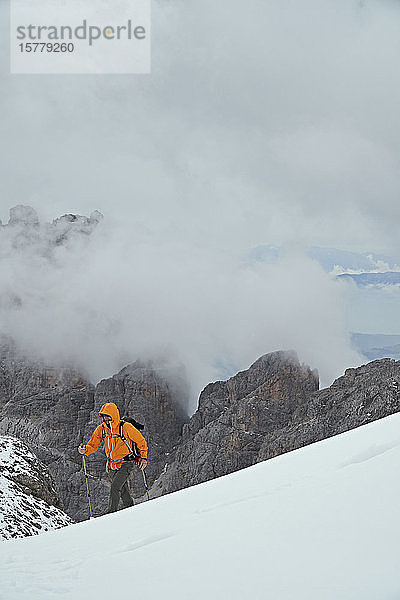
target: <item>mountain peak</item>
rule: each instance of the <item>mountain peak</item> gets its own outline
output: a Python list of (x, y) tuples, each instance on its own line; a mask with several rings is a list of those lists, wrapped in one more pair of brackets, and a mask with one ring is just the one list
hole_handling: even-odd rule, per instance
[(10, 209), (10, 216), (8, 224), (12, 226), (17, 225), (39, 227), (39, 218), (37, 213), (31, 206), (18, 205)]

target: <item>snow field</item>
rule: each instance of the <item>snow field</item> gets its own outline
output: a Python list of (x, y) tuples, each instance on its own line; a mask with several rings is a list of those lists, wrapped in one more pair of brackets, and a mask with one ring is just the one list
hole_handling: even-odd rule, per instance
[(393, 600), (400, 598), (400, 519), (399, 514), (400, 414), (382, 420), (241, 471), (116, 513), (30, 538), (0, 542), (0, 598), (6, 600), (51, 600), (58, 599), (83, 600), (94, 594), (98, 600), (114, 596), (117, 590), (150, 600), (222, 599), (281, 600)]

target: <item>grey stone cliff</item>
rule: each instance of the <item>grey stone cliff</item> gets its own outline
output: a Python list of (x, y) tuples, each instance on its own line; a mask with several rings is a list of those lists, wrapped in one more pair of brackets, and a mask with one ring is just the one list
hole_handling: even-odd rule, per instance
[(13, 341), (3, 337), (0, 344), (0, 433), (13, 436), (25, 442), (38, 458), (48, 467), (56, 485), (62, 508), (73, 518), (79, 518), (80, 509), (84, 507), (85, 489), (81, 474), (81, 459), (75, 450), (83, 438), (84, 429), (93, 408), (95, 388), (83, 375), (69, 368), (51, 367), (35, 361), (17, 349)]
[(200, 396), (198, 409), (183, 430), (182, 440), (176, 451), (165, 466), (164, 472), (153, 487), (152, 494), (156, 496), (205, 481), (250, 466), (256, 462), (264, 439), (267, 434), (283, 427), (290, 423), (293, 414), (297, 407), (308, 402), (318, 388), (318, 375), (308, 367), (301, 365), (294, 352), (274, 352), (259, 359), (247, 370), (238, 374), (227, 381), (210, 384), (204, 389)]
[(355, 369), (349, 369), (327, 389), (318, 391), (318, 380), (316, 374), (298, 363), (296, 355), (284, 353), (273, 353), (260, 359), (246, 371), (226, 381), (208, 385), (201, 394), (198, 410), (184, 428), (182, 440), (174, 454), (169, 459), (162, 474), (155, 483), (151, 491), (153, 497), (167, 493), (217, 477), (352, 429), (400, 411), (400, 362), (388, 359), (379, 360)]
[(258, 460), (264, 460), (295, 449), (347, 431), (400, 411), (400, 361), (389, 359), (381, 359), (356, 368), (347, 369), (344, 375), (336, 380), (331, 386), (312, 395), (309, 402), (298, 407), (294, 412), (291, 422), (287, 427), (279, 429), (266, 437), (260, 450)]
[[(103, 403), (113, 401), (119, 408), (122, 416), (129, 414), (145, 424), (144, 434), (150, 445), (150, 460), (147, 474), (149, 485), (158, 476), (167, 456), (179, 438), (186, 416), (188, 392), (184, 374), (181, 369), (166, 365), (155, 366), (150, 363), (136, 362), (111, 378), (102, 381), (95, 388), (84, 375), (70, 368), (50, 367), (35, 361), (17, 349), (10, 339), (3, 337), (0, 341), (0, 433), (10, 435), (22, 439), (48, 468), (54, 480), (64, 511), (75, 520), (88, 518), (88, 507), (85, 482), (82, 469), (82, 457), (76, 452), (80, 442), (87, 442), (99, 422), (98, 412)], [(105, 511), (108, 497), (109, 484), (105, 472), (104, 450), (100, 450), (86, 459), (94, 513), (100, 514)], [(134, 495), (139, 498), (144, 492), (143, 481), (137, 469), (131, 483)]]
[[(183, 425), (187, 422), (187, 408), (189, 393), (188, 384), (182, 367), (159, 363), (137, 361), (121, 370), (118, 374), (99, 383), (96, 388), (93, 410), (85, 430), (85, 440), (89, 439), (96, 426), (100, 423), (98, 413), (104, 403), (113, 402), (118, 406), (121, 417), (132, 416), (146, 427), (143, 432), (149, 447), (149, 462), (145, 472), (149, 487), (161, 472), (168, 456), (180, 439)], [(86, 458), (90, 473), (97, 474), (104, 472), (105, 459), (104, 452), (100, 450)], [(145, 493), (143, 479), (138, 469), (134, 468), (130, 483), (132, 495), (139, 500)], [(99, 512), (104, 512), (108, 498), (104, 493), (102, 498), (98, 497), (96, 505)]]
[[(308, 367), (300, 364), (294, 352), (276, 352), (261, 357), (248, 369), (225, 381), (209, 384), (200, 395), (198, 410), (191, 418), (187, 418), (188, 387), (184, 370), (176, 365), (138, 361), (124, 368), (117, 374), (93, 386), (83, 374), (71, 368), (50, 367), (34, 360), (18, 350), (10, 339), (2, 337), (0, 343), (0, 432), (23, 440), (48, 468), (56, 484), (56, 492), (66, 513), (76, 520), (88, 518), (88, 509), (81, 457), (77, 452), (77, 445), (88, 440), (99, 422), (98, 411), (105, 402), (116, 402), (122, 417), (130, 415), (145, 425), (144, 433), (149, 445), (149, 464), (146, 471), (152, 497), (175, 491), (231, 472), (386, 416), (400, 410), (400, 363), (389, 359), (378, 360), (356, 369), (350, 369), (329, 388), (318, 391), (318, 375)], [(106, 508), (109, 486), (104, 470), (105, 462), (104, 450), (100, 450), (87, 458), (94, 514), (102, 514)], [(144, 499), (143, 479), (136, 467), (130, 484), (137, 502)]]

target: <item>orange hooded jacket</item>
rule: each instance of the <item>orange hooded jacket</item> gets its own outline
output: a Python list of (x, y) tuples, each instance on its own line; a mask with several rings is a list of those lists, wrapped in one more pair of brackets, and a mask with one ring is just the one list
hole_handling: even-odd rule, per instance
[[(139, 431), (129, 422), (125, 422), (123, 426), (123, 434), (126, 440), (127, 444), (122, 440), (119, 434), (120, 414), (117, 406), (113, 403), (106, 403), (100, 408), (99, 415), (104, 414), (112, 416), (111, 429), (104, 424), (100, 424), (95, 430), (90, 440), (86, 445), (85, 455), (89, 455), (97, 450), (104, 439), (104, 446), (107, 457), (108, 468), (114, 470), (119, 469), (123, 463), (123, 459), (133, 448), (133, 443), (135, 443), (139, 452), (140, 457), (147, 460), (147, 444), (145, 439)], [(104, 438), (103, 437), (103, 429), (104, 431)], [(128, 444), (130, 449), (126, 445)]]

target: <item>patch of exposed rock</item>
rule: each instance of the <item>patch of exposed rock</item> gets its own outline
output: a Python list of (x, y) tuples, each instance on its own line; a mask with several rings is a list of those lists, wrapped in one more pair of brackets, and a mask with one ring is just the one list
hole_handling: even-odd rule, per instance
[(60, 509), (60, 502), (48, 469), (30, 451), (27, 446), (20, 441), (9, 436), (0, 436), (0, 537), (7, 539), (34, 535), (48, 530), (60, 528), (72, 523), (71, 519)]

